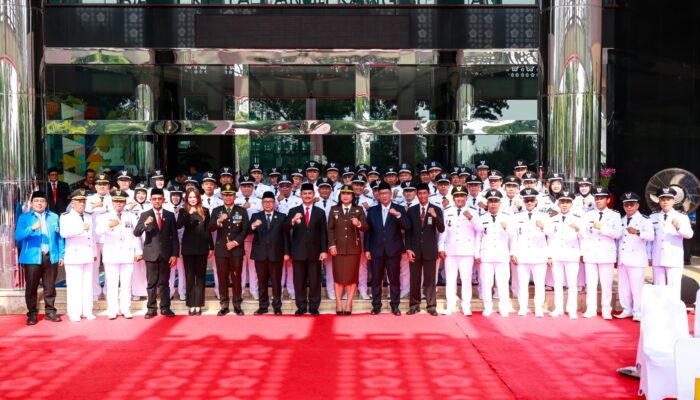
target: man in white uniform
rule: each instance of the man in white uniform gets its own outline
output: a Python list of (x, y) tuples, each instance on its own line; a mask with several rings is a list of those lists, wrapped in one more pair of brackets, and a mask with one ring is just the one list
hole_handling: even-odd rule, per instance
[[(249, 221), (253, 214), (263, 210), (261, 199), (255, 195), (255, 181), (253, 177), (249, 175), (244, 175), (239, 180), (239, 191), (242, 195), (236, 197), (234, 204), (243, 207), (247, 212)], [(251, 257), (252, 244), (254, 235), (250, 232), (246, 237), (244, 244), (245, 256), (244, 254), (241, 278), (242, 280), (241, 287), (244, 292), (247, 282), (249, 285), (249, 290), (252, 296), (255, 300), (259, 300), (257, 272), (255, 268), (255, 262)]]
[[(95, 193), (87, 197), (85, 211), (90, 214), (95, 218), (111, 210), (110, 181), (107, 175), (103, 174), (98, 174), (95, 180)], [(92, 269), (93, 277), (92, 285), (93, 291), (93, 300), (97, 301), (102, 294), (107, 295), (108, 285), (105, 278), (104, 291), (100, 284), (99, 273), (102, 257), (102, 250), (104, 239), (100, 234), (96, 238), (96, 258)]]

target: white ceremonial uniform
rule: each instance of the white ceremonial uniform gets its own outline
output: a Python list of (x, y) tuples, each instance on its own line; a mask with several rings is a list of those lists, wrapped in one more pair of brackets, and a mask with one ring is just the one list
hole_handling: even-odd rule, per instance
[[(208, 209), (210, 216), (212, 212), (215, 208), (224, 204), (222, 199), (217, 197), (214, 194), (210, 196), (205, 193), (201, 195), (202, 205)], [(216, 297), (219, 298), (219, 286), (217, 270), (216, 265), (216, 257), (207, 258), (207, 269), (211, 266), (213, 274), (214, 282), (214, 289)], [(212, 235), (213, 242), (216, 243), (217, 237), (217, 232), (215, 231), (211, 233)]]
[[(406, 252), (401, 254), (400, 267), (400, 297), (405, 298), (409, 295), (410, 291), (410, 263)], [(406, 198), (403, 198), (402, 204), (398, 204), (403, 206), (406, 211), (411, 207), (420, 203), (416, 197), (410, 202), (406, 202)], [(367, 265), (365, 259), (365, 272), (364, 276), (367, 277), (367, 270), (366, 272)], [(364, 258), (364, 253), (363, 251), (361, 258)]]
[[(176, 276), (177, 274), (178, 286), (178, 293), (180, 300), (185, 301), (186, 299), (186, 277), (184, 267), (184, 259), (181, 253), (178, 256), (176, 266), (170, 269), (169, 285), (171, 300), (174, 296), (174, 293)], [(175, 220), (177, 221), (179, 216), (179, 212), (176, 212), (173, 204), (170, 203), (163, 205), (163, 208), (174, 213), (175, 215)], [(184, 232), (184, 226), (177, 230), (178, 236), (178, 240), (180, 243), (180, 252), (182, 252), (182, 239)], [(180, 209), (184, 208), (184, 202), (179, 203)]]
[[(563, 288), (565, 279), (569, 282), (576, 282), (581, 255), (581, 242), (583, 238), (584, 223), (581, 217), (571, 211), (566, 214), (559, 213), (550, 219), (550, 223), (546, 225), (545, 232), (548, 238), (549, 256), (552, 260), (552, 269), (554, 293), (554, 309), (549, 316), (558, 316), (562, 314), (564, 309), (564, 297)], [(577, 318), (577, 306), (578, 294), (576, 285), (569, 284), (566, 306), (566, 310), (570, 317)], [(579, 230), (578, 232), (570, 225), (576, 225)]]
[(501, 208), (499, 211), (504, 213), (508, 215), (513, 215), (517, 214), (525, 209), (523, 200), (519, 194), (516, 194), (511, 200), (507, 195), (502, 198), (501, 203)]
[(472, 215), (482, 215), (486, 212), (483, 208), (479, 206), (479, 203), (487, 203), (485, 198), (480, 194), (475, 197), (468, 193), (466, 205), (468, 209), (476, 211), (476, 213), (472, 212)]
[(590, 193), (585, 196), (581, 196), (580, 194), (576, 195), (576, 196), (573, 202), (573, 206), (577, 212), (582, 215), (585, 213), (596, 209), (594, 196)]
[[(482, 225), (482, 237), (480, 251), (480, 258), (479, 281), (481, 285), (481, 295), (484, 305), (484, 316), (490, 315), (493, 310), (493, 303), (492, 298), (493, 294), (494, 278), (499, 298), (499, 311), (502, 316), (508, 316), (511, 307), (509, 295), (510, 261), (510, 248), (514, 231), (514, 224), (509, 216), (499, 212), (496, 216), (488, 212), (479, 218)], [(506, 223), (506, 229), (502, 228), (501, 223)]]
[[(131, 212), (123, 211), (119, 213), (113, 210), (98, 216), (95, 229), (97, 234), (104, 236), (103, 255), (106, 279), (109, 289), (107, 293), (108, 315), (114, 318), (120, 311), (125, 317), (130, 317), (131, 293), (131, 283), (135, 257), (142, 255), (142, 245), (140, 237), (134, 236), (133, 230), (139, 219)], [(119, 224), (113, 228), (108, 225), (114, 220), (118, 220)]]
[[(134, 267), (132, 273), (131, 290), (132, 296), (139, 297), (147, 296), (147, 274), (145, 261), (142, 258), (142, 260), (134, 262)], [(152, 208), (149, 202), (145, 202), (142, 204), (138, 204), (129, 212), (133, 213), (138, 221), (141, 213)], [(145, 233), (140, 236), (141, 245), (143, 246), (145, 235)]]
[[(654, 229), (655, 233), (652, 249), (652, 260), (654, 284), (671, 286), (680, 298), (684, 261), (683, 239), (689, 239), (693, 237), (693, 231), (688, 216), (673, 209), (666, 214), (662, 211), (654, 213), (650, 216)], [(679, 224), (678, 231), (673, 225), (673, 220), (677, 220)]]
[[(326, 260), (323, 261), (323, 266), (325, 273), (327, 295), (330, 299), (335, 300), (335, 290), (333, 277), (332, 264), (332, 256), (328, 252)], [(322, 198), (314, 205), (324, 210), (326, 216), (326, 220), (328, 221), (330, 210), (330, 208), (338, 204), (335, 200), (333, 200), (332, 195), (327, 199)]]
[(403, 196), (403, 189), (400, 185), (396, 185), (391, 188), (392, 196), (392, 202), (399, 205), (404, 204), (405, 200)]
[[(107, 297), (108, 288), (106, 273), (105, 278), (104, 289), (101, 287), (99, 278), (100, 272), (99, 272), (102, 259), (102, 250), (104, 239), (102, 235), (96, 235), (96, 258), (93, 264), (93, 279), (92, 283), (93, 299), (95, 302), (103, 292)], [(97, 219), (100, 215), (109, 211), (113, 208), (111, 204), (111, 195), (107, 194), (102, 196), (95, 193), (87, 197), (86, 202), (85, 212), (92, 214), (93, 218)], [(94, 207), (93, 204), (98, 202), (103, 202), (102, 206), (98, 207)]]
[[(649, 262), (649, 251), (654, 239), (654, 231), (651, 219), (637, 211), (632, 217), (622, 216), (622, 235), (618, 241), (618, 293), (620, 302), (623, 308), (623, 313), (632, 315), (637, 319), (641, 318), (641, 291), (644, 284), (646, 269)], [(631, 234), (626, 230), (631, 227), (639, 231), (639, 235)]]
[[(598, 281), (600, 281), (601, 291), (601, 309), (604, 318), (610, 319), (612, 310), (612, 290), (614, 266), (617, 260), (617, 245), (616, 240), (622, 236), (621, 218), (619, 212), (605, 207), (602, 211), (597, 209), (584, 214), (585, 229), (583, 233), (584, 239), (582, 246), (582, 252), (586, 275), (586, 308), (585, 317), (595, 316), (597, 312)], [(600, 229), (593, 228), (596, 222), (600, 222)]]
[[(512, 217), (516, 232), (514, 243), (511, 247), (511, 255), (516, 257), (517, 261), (514, 267), (518, 285), (517, 296), (519, 304), (519, 315), (526, 315), (528, 310), (529, 294), (528, 286), (531, 274), (535, 286), (534, 305), (535, 315), (539, 317), (543, 316), (543, 306), (545, 299), (545, 277), (549, 255), (549, 249), (546, 234), (547, 227), (550, 223), (550, 216), (533, 208), (532, 212), (525, 210)], [(538, 227), (537, 222), (542, 223), (542, 228)]]
[[(454, 204), (451, 194), (441, 195), (443, 194), (438, 193), (434, 194), (429, 197), (429, 202), (437, 207), (438, 207), (443, 211), (448, 207), (453, 206)], [(443, 205), (443, 200), (447, 200), (448, 204), (444, 206)]]
[[(243, 261), (241, 277), (241, 287), (244, 292), (247, 281), (249, 284), (249, 290), (252, 296), (257, 301), (259, 298), (257, 273), (255, 267), (255, 262), (251, 257), (253, 238), (253, 233), (251, 233), (246, 236), (244, 243), (244, 248), (245, 254), (243, 258)], [(235, 199), (234, 204), (245, 208), (245, 203), (249, 204), (247, 210), (249, 221), (253, 214), (258, 212), (263, 211), (261, 199), (254, 196), (248, 197), (242, 196)]]
[[(93, 276), (92, 271), (96, 254), (96, 237), (92, 215), (85, 212), (82, 216), (72, 209), (70, 212), (63, 213), (60, 218), (60, 234), (65, 240), (65, 254), (64, 261), (66, 273), (67, 296), (67, 313), (70, 320), (76, 322), (80, 321), (81, 315), (88, 319), (95, 319), (93, 312), (93, 293), (92, 288)], [(87, 231), (83, 228), (85, 223), (90, 225)]]
[(288, 214), (290, 209), (302, 204), (301, 198), (290, 194), (290, 196), (283, 199), (277, 202), (277, 211), (281, 213)]
[[(440, 234), (438, 241), (438, 250), (446, 252), (445, 264), (447, 308), (446, 313), (454, 312), (457, 304), (457, 280), (458, 274), (461, 282), (461, 302), (462, 312), (466, 315), (471, 315), (472, 283), (472, 270), (475, 258), (480, 258), (481, 244), (483, 230), (481, 222), (477, 214), (468, 208), (458, 208), (454, 206), (446, 209), (444, 215), (445, 231)], [(467, 217), (469, 213), (471, 220)]]

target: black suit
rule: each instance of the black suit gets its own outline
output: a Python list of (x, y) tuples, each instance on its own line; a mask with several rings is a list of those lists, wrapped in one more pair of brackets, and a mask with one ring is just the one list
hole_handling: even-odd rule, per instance
[[(172, 212), (161, 208), (162, 224), (159, 230), (156, 211), (152, 209), (141, 214), (133, 233), (136, 237), (140, 236), (145, 232), (143, 255), (147, 268), (147, 287), (148, 301), (147, 306), (149, 310), (154, 312), (157, 307), (156, 296), (160, 289), (160, 307), (161, 311), (170, 309), (170, 292), (169, 288), (170, 266), (169, 261), (171, 257), (177, 257), (180, 251), (175, 216)], [(146, 227), (145, 222), (148, 217), (152, 217), (153, 221)]]
[[(325, 211), (318, 207), (310, 206), (309, 222), (307, 226), (305, 219), (305, 205), (300, 205), (289, 210), (285, 223), (285, 228), (291, 230), (291, 256), (293, 263), (293, 277), (296, 296), (296, 305), (301, 312), (312, 311), (317, 311), (321, 301), (321, 284), (320, 279), (321, 267), (320, 254), (327, 252), (327, 228)], [(301, 214), (301, 221), (296, 224), (291, 224), (296, 213)], [(306, 293), (307, 278), (309, 287), (308, 300)]]
[[(438, 256), (438, 234), (444, 232), (445, 228), (442, 210), (429, 202), (426, 206), (424, 220), (421, 217), (423, 205), (418, 204), (409, 208), (408, 215), (412, 228), (406, 232), (406, 249), (415, 252), (415, 260), (410, 263), (410, 309), (419, 309), (421, 300), (421, 279), (423, 283), (428, 311), (435, 310), (436, 306), (436, 260)], [(429, 209), (435, 210), (436, 218), (430, 215)]]
[[(216, 263), (216, 271), (219, 283), (220, 304), (222, 309), (228, 309), (229, 303), (229, 279), (232, 285), (232, 302), (235, 308), (240, 308), (242, 299), (241, 275), (243, 258), (245, 253), (244, 242), (249, 230), (249, 223), (247, 210), (235, 204), (228, 208), (223, 205), (214, 209), (211, 214), (211, 220), (209, 224), (210, 231), (217, 231), (217, 239), (214, 247)], [(223, 214), (227, 214), (228, 218), (219, 226), (217, 220)], [(237, 242), (237, 246), (229, 250), (226, 246), (227, 242)]]
[(48, 209), (60, 215), (65, 212), (69, 202), (68, 198), (71, 194), (69, 185), (62, 181), (57, 181), (56, 186), (56, 199), (54, 202), (54, 195), (51, 182), (47, 182), (45, 186), (45, 192), (47, 197), (48, 205)]
[(272, 279), (272, 291), (273, 295), (272, 304), (273, 308), (277, 309), (281, 308), (281, 279), (284, 255), (290, 252), (289, 234), (284, 225), (286, 214), (273, 211), (268, 225), (266, 211), (261, 211), (251, 215), (251, 227), (257, 220), (262, 223), (253, 230), (253, 240), (251, 250), (251, 259), (255, 260), (255, 266), (259, 282), (259, 307), (266, 310), (269, 306), (268, 279)]
[(204, 208), (205, 217), (203, 219), (197, 212), (190, 214), (181, 209), (177, 220), (177, 225), (178, 229), (184, 227), (181, 249), (186, 278), (186, 303), (188, 307), (202, 307), (204, 304), (205, 284), (207, 263), (207, 258), (209, 251), (214, 249), (212, 237), (209, 228), (210, 217), (208, 209)]

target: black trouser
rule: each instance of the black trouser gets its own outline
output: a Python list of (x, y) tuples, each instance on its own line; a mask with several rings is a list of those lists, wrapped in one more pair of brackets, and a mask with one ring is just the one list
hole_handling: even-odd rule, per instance
[(203, 255), (183, 255), (183, 262), (185, 271), (186, 285), (186, 305), (189, 307), (200, 307), (204, 306), (205, 286), (207, 263), (207, 254)]
[[(311, 261), (299, 261), (293, 260), (293, 277), (295, 292), (296, 305), (299, 310), (306, 311), (317, 311), (321, 302), (321, 262), (317, 260)], [(309, 290), (307, 299), (307, 279)]]
[(42, 256), (42, 264), (27, 264), (23, 266), (25, 271), (26, 278), (25, 299), (28, 311), (27, 315), (37, 314), (37, 293), (39, 284), (41, 280), (44, 291), (45, 314), (55, 314), (57, 310), (54, 305), (56, 295), (55, 284), (58, 268), (58, 264), (51, 264), (49, 253)]
[(374, 308), (381, 307), (382, 291), (382, 284), (385, 271), (388, 277), (390, 298), (390, 305), (392, 309), (398, 307), (400, 302), (400, 267), (401, 253), (394, 256), (389, 256), (385, 254), (377, 257), (373, 256), (370, 261), (370, 266), (372, 277), (372, 304)]
[(255, 267), (258, 278), (259, 296), (259, 307), (263, 309), (267, 309), (270, 303), (268, 289), (268, 279), (272, 279), (272, 306), (276, 309), (282, 307), (281, 294), (281, 279), (283, 263), (282, 261), (255, 260)]
[(170, 309), (170, 292), (169, 288), (170, 266), (168, 259), (159, 259), (153, 262), (146, 261), (147, 273), (147, 293), (148, 297), (147, 304), (148, 311), (154, 311), (157, 309), (158, 305), (156, 300), (157, 292), (160, 291), (160, 309), (163, 310)]
[(410, 270), (410, 298), (409, 303), (411, 309), (416, 309), (420, 307), (421, 299), (421, 281), (425, 293), (427, 306), (428, 311), (436, 309), (436, 259), (417, 259), (409, 264)]
[(242, 300), (241, 273), (242, 273), (243, 256), (233, 256), (231, 257), (216, 257), (216, 263), (217, 275), (219, 284), (220, 304), (222, 309), (227, 309), (229, 306), (229, 297), (228, 284), (230, 279), (232, 286), (232, 297), (231, 301), (234, 307), (240, 307)]

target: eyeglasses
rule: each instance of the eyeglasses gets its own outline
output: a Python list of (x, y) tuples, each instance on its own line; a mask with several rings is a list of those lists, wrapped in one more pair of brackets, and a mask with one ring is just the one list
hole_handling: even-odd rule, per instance
[(524, 201), (526, 203), (534, 202), (537, 201), (533, 198), (525, 198)]

